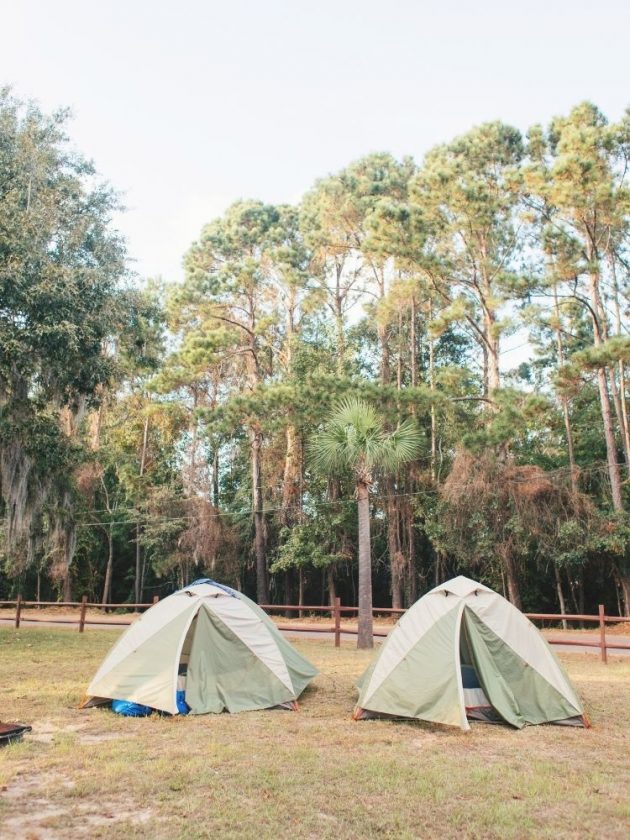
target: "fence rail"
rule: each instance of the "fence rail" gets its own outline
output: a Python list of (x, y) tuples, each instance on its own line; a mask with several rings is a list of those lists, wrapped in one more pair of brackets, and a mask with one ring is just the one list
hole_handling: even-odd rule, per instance
[[(156, 595), (151, 603), (127, 604), (105, 604), (89, 602), (86, 595), (81, 601), (59, 602), (27, 601), (18, 596), (17, 600), (0, 602), (0, 607), (15, 607), (14, 626), (17, 630), (23, 622), (38, 623), (43, 619), (26, 618), (22, 613), (23, 608), (79, 608), (78, 618), (64, 617), (43, 620), (55, 624), (78, 624), (79, 632), (83, 633), (86, 626), (99, 625), (125, 626), (131, 624), (135, 619), (110, 620), (87, 618), (87, 608), (97, 608), (103, 610), (129, 610), (148, 609), (160, 600)], [(630, 650), (630, 644), (622, 641), (612, 641), (606, 634), (606, 623), (630, 623), (630, 618), (606, 615), (604, 605), (599, 605), (598, 615), (575, 614), (524, 613), (530, 620), (555, 622), (568, 621), (590, 622), (599, 625), (599, 641), (556, 638), (547, 638), (548, 644), (599, 648), (602, 662), (607, 663), (608, 650)], [(333, 621), (332, 625), (314, 626), (278, 625), (280, 629), (294, 632), (325, 633), (334, 633), (334, 645), (339, 648), (342, 635), (357, 635), (358, 629), (341, 626), (342, 614), (358, 614), (358, 606), (341, 606), (340, 598), (336, 598), (333, 605), (325, 606), (274, 604), (264, 604), (260, 607), (267, 612), (297, 612), (301, 618), (304, 613), (329, 614)], [(373, 608), (373, 615), (401, 615), (407, 610), (390, 608)], [(386, 637), (390, 629), (377, 628), (373, 631), (375, 636)]]

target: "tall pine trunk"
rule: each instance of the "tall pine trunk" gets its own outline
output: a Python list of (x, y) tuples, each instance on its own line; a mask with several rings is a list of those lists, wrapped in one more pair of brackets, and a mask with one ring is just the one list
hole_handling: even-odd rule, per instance
[(607, 457), (608, 472), (611, 485), (612, 500), (615, 511), (623, 511), (623, 506), (619, 466), (617, 460), (617, 453), (613, 423), (605, 369), (600, 367), (597, 372), (597, 378)]
[(214, 449), (212, 464), (212, 502), (214, 507), (218, 509), (219, 505), (219, 450), (218, 445)]
[(417, 596), (416, 548), (416, 533), (414, 521), (414, 514), (413, 507), (407, 503), (405, 510), (405, 518), (407, 531), (408, 553), (408, 557), (407, 574), (408, 578), (407, 585), (407, 599), (406, 603), (410, 605), (416, 602)]
[[(630, 473), (630, 425), (627, 406), (624, 362), (621, 358), (618, 363), (618, 371), (619, 381), (618, 396), (620, 408), (620, 428), (624, 445), (624, 450), (626, 457), (626, 468)], [(613, 281), (613, 298), (615, 313), (616, 335), (622, 335), (622, 321), (621, 308), (619, 298), (619, 290), (616, 269), (616, 264), (615, 253), (610, 253), (610, 262)]]
[(619, 394), (621, 409), (622, 425), (622, 432), (624, 439), (624, 449), (628, 454), (626, 461), (626, 468), (630, 473), (630, 425), (628, 415), (626, 392), (625, 368), (623, 360), (618, 361), (619, 379)]
[[(142, 527), (140, 523), (136, 523), (135, 556), (135, 566), (134, 595), (136, 603), (141, 603), (143, 595), (142, 588), (143, 581), (142, 568), (142, 544), (141, 540), (142, 534)], [(148, 438), (149, 422), (149, 417), (147, 416), (144, 421), (139, 472), (140, 479), (143, 478), (145, 470)]]
[(345, 371), (345, 357), (346, 353), (345, 334), (344, 311), (344, 302), (346, 294), (342, 287), (343, 277), (343, 264), (337, 262), (335, 268), (335, 291), (332, 305), (335, 327), (337, 373), (342, 376)]
[(71, 579), (70, 568), (68, 564), (67, 570), (64, 576), (63, 581), (63, 601), (68, 602), (72, 600), (72, 583)]
[(385, 484), (387, 495), (390, 496), (386, 504), (387, 516), (387, 522), (388, 552), (390, 564), (391, 584), (392, 608), (397, 609), (401, 608), (404, 577), (405, 559), (402, 550), (400, 539), (399, 521), (400, 517), (399, 501), (395, 496), (397, 488), (393, 478), (389, 478)]
[(110, 525), (107, 530), (108, 556), (105, 575), (102, 598), (102, 603), (103, 605), (111, 603), (111, 590), (113, 566), (113, 541), (112, 526)]
[[(430, 415), (431, 441), (430, 445), (431, 449), (430, 461), (431, 477), (434, 482), (437, 480), (437, 424), (435, 404), (433, 399), (431, 400)], [(435, 392), (435, 379), (434, 374), (435, 370), (434, 347), (434, 342), (432, 338), (429, 338), (429, 385), (432, 396)]]
[[(298, 606), (302, 607), (304, 603), (304, 598), (305, 584), (304, 571), (301, 565), (298, 570)], [(298, 616), (300, 619), (303, 618), (304, 614), (303, 610), (300, 609), (298, 612)]]
[(507, 547), (503, 554), (503, 568), (505, 575), (507, 586), (507, 592), (509, 601), (518, 609), (522, 610), (522, 603), (518, 578), (517, 567), (509, 547)]
[[(608, 385), (605, 366), (597, 369), (597, 378), (607, 457), (608, 470), (611, 486), (612, 501), (615, 511), (622, 511), (623, 507), (620, 472), (617, 460), (617, 452)], [(605, 313), (601, 299), (599, 284), (599, 276), (598, 272), (592, 272), (589, 277), (590, 281), (591, 311), (595, 346), (599, 346), (602, 342), (602, 327), (605, 323)], [(592, 261), (593, 254), (588, 254)]]
[(485, 317), (485, 328), (484, 332), (486, 343), (486, 389), (488, 396), (500, 387), (500, 374), (499, 357), (500, 351), (499, 338), (495, 335), (496, 323), (496, 319), (493, 312), (486, 310)]
[(394, 555), (391, 564), (391, 569), (392, 581), (391, 585), (392, 591), (392, 609), (402, 609), (403, 601), (403, 592), (405, 565), (405, 557), (401, 551), (397, 551)]
[[(385, 508), (387, 516), (387, 536), (390, 571), (392, 606), (398, 608), (402, 599), (402, 585), (401, 562), (404, 567), (404, 557), (402, 556), (399, 533), (399, 505), (396, 496), (396, 479), (392, 476), (388, 476), (384, 483), (386, 497)], [(391, 366), (387, 326), (379, 321), (377, 325), (377, 332), (381, 358), (380, 363), (380, 376), (381, 382), (385, 387), (391, 383)], [(398, 341), (397, 390), (401, 391), (402, 381), (402, 350), (400, 339), (403, 313), (399, 312), (398, 323)], [(380, 274), (379, 291), (381, 301), (385, 295), (385, 280)]]
[(288, 526), (295, 517), (299, 494), (299, 482), (301, 471), (300, 454), (295, 426), (290, 423), (286, 426), (285, 435), (286, 447), (282, 489), (281, 512), (281, 518), (283, 526)]
[(334, 607), (336, 595), (335, 572), (334, 563), (328, 566), (326, 573), (327, 579), (328, 597), (329, 605)]
[(262, 432), (258, 427), (253, 427), (250, 432), (251, 454), (253, 515), (254, 519), (254, 550), (256, 565), (257, 599), (259, 604), (265, 604), (269, 603), (266, 555), (265, 524), (264, 519), (262, 480)]
[[(567, 446), (567, 452), (569, 464), (571, 486), (574, 493), (578, 491), (577, 480), (577, 472), (574, 451), (574, 445), (572, 428), (571, 424), (568, 397), (563, 393), (560, 398), (563, 414)], [(565, 358), (560, 325), (560, 310), (557, 292), (557, 288), (554, 284), (554, 302), (556, 318), (556, 345), (558, 357), (558, 365), (563, 367)]]
[(387, 328), (384, 324), (378, 323), (377, 326), (377, 331), (381, 354), (380, 365), (380, 376), (382, 384), (389, 384), (391, 377), (391, 373), (390, 356), (388, 342), (388, 332)]
[[(563, 590), (561, 577), (559, 569), (556, 563), (554, 563), (554, 570), (556, 586), (560, 611), (561, 614), (566, 614), (566, 604)], [(563, 629), (567, 630), (567, 623), (566, 619), (562, 619), (562, 623)]]
[[(295, 424), (289, 420), (285, 430), (285, 458), (282, 488), (281, 511), (281, 522), (287, 528), (296, 518), (297, 509), (301, 501), (300, 482), (302, 474), (301, 451)], [(290, 287), (287, 303), (286, 320), (286, 375), (289, 380), (293, 377), (293, 353), (296, 330), (295, 318), (297, 305), (295, 287)]]
[(623, 411), (621, 398), (615, 375), (615, 369), (608, 367), (607, 371), (610, 390), (617, 420), (617, 428), (619, 429), (626, 467), (626, 470), (630, 464), (630, 447), (625, 428)]
[[(416, 302), (415, 297), (413, 294), (411, 298), (410, 323), (409, 352), (410, 360), (410, 383), (412, 388), (415, 388), (417, 384), (417, 349), (416, 326)], [(414, 401), (411, 407), (412, 415), (416, 417), (416, 406)]]

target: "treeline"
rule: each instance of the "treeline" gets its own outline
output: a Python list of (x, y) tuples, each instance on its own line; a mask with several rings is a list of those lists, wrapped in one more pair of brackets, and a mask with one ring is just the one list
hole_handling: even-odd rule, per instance
[[(297, 207), (242, 200), (205, 226), (184, 257), (185, 282), (139, 281), (128, 274), (124, 244), (111, 227), (116, 195), (97, 182), (91, 166), (68, 148), (62, 114), (48, 116), (3, 92), (0, 102), (0, 460), (3, 522), (0, 594), (139, 602), (205, 574), (244, 589), (264, 603), (324, 603), (335, 596), (356, 604), (358, 548), (356, 478), (344, 463), (313, 458), (313, 444), (345, 398), (369, 405), (371, 420), (386, 436), (413, 425), (421, 442), (413, 460), (369, 474), (369, 510), (374, 603), (404, 607), (433, 585), (460, 571), (482, 579), (527, 609), (583, 612), (604, 601), (608, 610), (630, 614), (630, 521), (627, 512), (630, 442), (625, 365), (630, 357), (629, 204), (630, 112), (614, 124), (589, 102), (527, 133), (494, 121), (429, 151), (422, 162), (373, 153), (316, 182)], [(529, 361), (514, 365), (520, 343), (530, 348)]]

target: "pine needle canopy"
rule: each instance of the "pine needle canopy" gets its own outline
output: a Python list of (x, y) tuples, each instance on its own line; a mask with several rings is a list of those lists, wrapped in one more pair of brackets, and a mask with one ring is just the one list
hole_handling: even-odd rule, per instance
[(372, 405), (358, 398), (346, 398), (338, 403), (327, 425), (311, 442), (309, 452), (313, 466), (325, 473), (332, 473), (338, 470), (349, 468), (358, 476), (365, 477), (375, 469), (390, 471), (397, 469), (401, 464), (416, 457), (420, 449), (422, 436), (415, 422), (410, 419), (404, 421), (392, 432), (387, 431), (383, 420)]

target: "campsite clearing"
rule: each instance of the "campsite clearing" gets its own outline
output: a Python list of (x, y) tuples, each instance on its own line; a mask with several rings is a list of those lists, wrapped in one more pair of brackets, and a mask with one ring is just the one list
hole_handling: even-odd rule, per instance
[(0, 719), (20, 719), (34, 726), (23, 742), (0, 750), (0, 818), (3, 840), (25, 837), (53, 840), (66, 837), (163, 838), (246, 837), (273, 838), (427, 837), (583, 837), (622, 836), (630, 821), (630, 661), (611, 657), (608, 667), (584, 653), (561, 656), (593, 722), (592, 730), (545, 726), (516, 729), (475, 723), (471, 732), (419, 723), (376, 720), (353, 723), (350, 719), (357, 695), (353, 684), (368, 664), (371, 653), (357, 651), (351, 642), (337, 649), (319, 640), (297, 641), (296, 646), (322, 671), (300, 700), (301, 712), (275, 711), (170, 718), (124, 719), (106, 710), (76, 708), (88, 681), (112, 643), (114, 631), (93, 631), (84, 635), (55, 629), (29, 628), (22, 630), (0, 629)]

